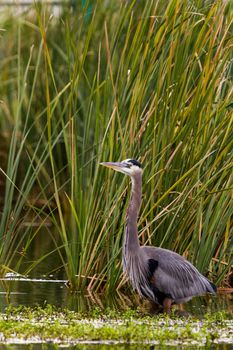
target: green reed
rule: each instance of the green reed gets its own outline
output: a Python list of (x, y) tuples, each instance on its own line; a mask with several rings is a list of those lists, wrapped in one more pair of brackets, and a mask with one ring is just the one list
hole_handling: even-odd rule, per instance
[[(59, 18), (51, 18), (49, 8), (35, 6), (33, 14), (27, 12), (17, 19), (13, 17), (6, 20), (4, 26), (8, 28), (0, 40), (0, 48), (6, 58), (2, 65), (2, 79), (6, 82), (0, 87), (1, 97), (7, 107), (1, 111), (1, 131), (12, 135), (8, 160), (6, 194), (10, 201), (5, 201), (1, 229), (2, 241), (11, 247), (11, 234), (24, 239), (17, 224), (22, 215), (23, 206), (28, 202), (28, 211), (33, 213), (33, 221), (40, 217), (41, 225), (49, 218), (56, 228), (59, 237), (54, 236), (54, 249), (58, 250), (72, 289), (84, 288), (113, 290), (125, 286), (121, 266), (121, 250), (124, 221), (130, 187), (129, 182), (123, 176), (101, 168), (99, 162), (111, 160), (115, 161), (130, 157), (139, 159), (144, 165), (143, 200), (139, 220), (140, 239), (143, 243), (166, 247), (183, 254), (203, 272), (218, 283), (226, 279), (232, 264), (232, 187), (233, 143), (232, 132), (232, 5), (227, 2), (192, 2), (171, 0), (166, 2), (145, 1), (142, 5), (135, 1), (119, 3), (96, 1), (92, 6), (92, 14), (87, 16), (87, 7), (65, 8)], [(29, 244), (37, 232), (31, 228), (24, 233)], [(10, 213), (17, 214), (10, 229), (7, 224)], [(16, 183), (18, 190), (18, 202), (13, 201)], [(20, 161), (25, 161), (25, 169), (20, 173)], [(17, 103), (11, 97), (16, 93)], [(32, 201), (32, 192), (37, 200)], [(42, 198), (44, 205), (38, 205)]]

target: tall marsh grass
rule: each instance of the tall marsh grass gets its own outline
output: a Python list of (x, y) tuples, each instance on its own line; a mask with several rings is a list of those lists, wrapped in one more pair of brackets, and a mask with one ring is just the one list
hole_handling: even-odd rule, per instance
[(130, 157), (138, 159), (144, 164), (143, 200), (139, 220), (140, 238), (143, 243), (165, 247), (184, 255), (218, 284), (225, 281), (233, 263), (232, 244), (233, 191), (232, 82), (232, 6), (230, 2), (212, 1), (185, 1), (173, 0), (161, 2), (145, 0), (119, 2), (97, 1), (88, 7), (64, 8), (60, 18), (51, 17), (51, 9), (35, 5), (33, 9), (19, 17), (11, 16), (4, 19), (0, 38), (1, 76), (0, 96), (2, 103), (0, 127), (2, 132), (10, 142), (7, 168), (4, 172), (6, 179), (5, 202), (1, 219), (1, 264), (11, 266), (11, 257), (15, 251), (14, 236), (18, 245), (24, 242), (27, 249), (37, 231), (30, 226), (23, 234), (19, 224), (24, 208), (33, 215), (33, 221), (41, 219), (41, 226), (48, 217), (57, 230), (57, 236), (53, 236), (54, 248), (58, 250), (72, 289), (88, 288), (98, 290), (103, 287), (110, 291), (125, 285), (121, 267), (121, 250), (124, 220), (130, 186), (128, 179), (99, 167), (101, 161), (115, 161)]

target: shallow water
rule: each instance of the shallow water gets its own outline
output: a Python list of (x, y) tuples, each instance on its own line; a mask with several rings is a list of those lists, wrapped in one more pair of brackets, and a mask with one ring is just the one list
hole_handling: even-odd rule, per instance
[[(145, 313), (149, 312), (148, 303), (139, 299), (135, 293), (131, 295), (118, 294), (109, 296), (98, 294), (77, 293), (72, 294), (66, 286), (65, 276), (61, 271), (56, 275), (50, 275), (47, 278), (48, 268), (52, 269), (59, 265), (54, 256), (42, 264), (34, 271), (33, 275), (26, 278), (13, 274), (8, 274), (5, 279), (0, 279), (0, 312), (4, 312), (5, 308), (10, 305), (16, 306), (21, 305), (30, 306), (50, 304), (59, 307), (81, 312), (91, 310), (97, 306), (102, 309), (108, 307), (112, 309), (125, 310), (129, 308), (138, 309)], [(233, 344), (212, 344), (208, 346), (194, 346), (180, 345), (172, 346), (131, 344), (98, 343), (91, 342), (74, 345), (61, 345), (49, 343), (37, 344), (21, 344), (18, 339), (15, 339), (15, 344), (0, 344), (0, 350), (51, 350), (55, 349), (106, 350), (121, 350), (125, 349), (134, 350), (138, 349), (159, 350), (167, 349), (172, 350), (187, 349), (196, 350), (200, 349), (217, 350), (233, 350)], [(188, 314), (202, 318), (203, 314), (219, 311), (228, 311), (232, 316), (233, 310), (233, 300), (232, 295), (219, 295), (217, 296), (208, 296), (199, 298), (195, 298), (185, 305), (185, 310)], [(41, 241), (32, 252), (31, 261), (36, 260), (40, 254)], [(50, 248), (48, 245), (48, 252)]]
[(73, 346), (59, 346), (52, 344), (13, 344), (9, 345), (0, 345), (0, 350), (55, 350), (59, 349), (76, 350), (167, 350), (165, 349), (172, 350), (189, 350), (187, 349), (194, 350), (233, 350), (233, 345), (229, 344), (228, 345), (224, 344), (220, 344), (201, 347), (197, 346), (182, 346), (184, 345), (177, 346), (157, 345), (159, 346), (143, 345), (133, 345), (121, 344), (117, 345), (109, 344), (81, 344)]
[[(0, 311), (3, 312), (6, 307), (10, 304), (14, 306), (21, 305), (29, 306), (50, 304), (58, 307), (67, 308), (76, 311), (88, 311), (97, 306), (103, 309), (107, 307), (115, 309), (124, 310), (129, 307), (134, 308), (140, 308), (144, 309), (145, 302), (139, 301), (136, 295), (125, 295), (121, 293), (109, 296), (98, 294), (71, 293), (65, 284), (66, 280), (59, 279), (31, 278), (23, 278), (9, 274), (6, 278), (0, 280)], [(233, 302), (232, 295), (226, 295), (209, 296), (194, 298), (188, 303), (185, 306), (185, 310), (192, 315), (200, 317), (208, 312), (227, 311), (232, 315), (233, 309)]]
[[(129, 307), (128, 302), (131, 302), (130, 308), (140, 308), (143, 312), (148, 312), (143, 302), (138, 300), (135, 295), (129, 296), (125, 296), (122, 294), (118, 294), (111, 298), (98, 294), (88, 294), (84, 295), (80, 293), (71, 294), (65, 285), (65, 280), (38, 278), (31, 278), (24, 279), (21, 277), (9, 274), (7, 278), (0, 280), (0, 311), (4, 312), (5, 308), (10, 304), (14, 306), (21, 305), (29, 306), (49, 304), (77, 311), (87, 311), (92, 309), (97, 306), (103, 309), (107, 307), (120, 310), (124, 310)], [(196, 350), (200, 349), (219, 350), (233, 350), (233, 344), (212, 344), (208, 346), (204, 346), (178, 345), (174, 346), (131, 344), (119, 344), (111, 342), (101, 343), (88, 342), (76, 345), (61, 345), (49, 343), (37, 344), (22, 344), (15, 338), (15, 344), (0, 344), (0, 350), (51, 350), (55, 349), (106, 350), (121, 350), (125, 349), (134, 350), (138, 349), (159, 350), (167, 349), (171, 350), (188, 349)], [(185, 305), (185, 310), (191, 315), (202, 317), (206, 312), (227, 311), (232, 312), (233, 302), (231, 295), (219, 295), (216, 297), (209, 297), (195, 298)], [(9, 289), (12, 292), (8, 293)]]

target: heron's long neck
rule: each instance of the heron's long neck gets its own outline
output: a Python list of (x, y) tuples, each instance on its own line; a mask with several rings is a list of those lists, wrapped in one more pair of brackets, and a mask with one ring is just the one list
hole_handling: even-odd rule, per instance
[(142, 175), (143, 174), (139, 173), (138, 174), (131, 178), (132, 184), (132, 188), (131, 197), (128, 209), (127, 210), (127, 214), (125, 231), (124, 244), (124, 253), (136, 253), (140, 246), (139, 243), (137, 224), (138, 213), (140, 208), (141, 201), (142, 181)]

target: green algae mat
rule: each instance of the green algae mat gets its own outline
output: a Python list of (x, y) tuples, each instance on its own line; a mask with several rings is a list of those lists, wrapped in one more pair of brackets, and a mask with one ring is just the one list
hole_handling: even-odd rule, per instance
[(228, 313), (219, 312), (204, 316), (200, 319), (188, 315), (182, 316), (174, 314), (169, 315), (159, 314), (151, 316), (142, 314), (138, 311), (130, 310), (123, 312), (113, 311), (109, 309), (103, 311), (99, 309), (95, 309), (88, 313), (81, 313), (65, 309), (59, 309), (48, 305), (44, 307), (38, 306), (34, 308), (28, 307), (8, 307), (5, 312), (0, 314), (0, 343), (34, 343), (53, 342), (61, 345), (93, 343), (108, 344), (130, 344), (175, 346), (176, 345), (197, 345), (205, 348), (210, 347), (214, 344), (233, 344), (233, 321)]

